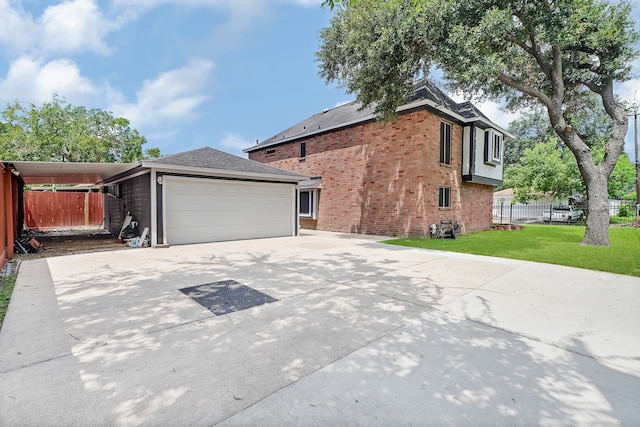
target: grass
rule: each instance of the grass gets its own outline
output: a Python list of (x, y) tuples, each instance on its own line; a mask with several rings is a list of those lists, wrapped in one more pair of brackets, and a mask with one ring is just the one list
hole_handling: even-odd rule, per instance
[(522, 230), (490, 230), (462, 235), (455, 239), (440, 239), (406, 238), (385, 241), (385, 243), (414, 247), (499, 257), (562, 265), (640, 277), (640, 229), (632, 228), (610, 228), (609, 233), (611, 245), (607, 247), (584, 246), (580, 244), (585, 232), (585, 226), (562, 226), (526, 225)]
[(1, 328), (7, 311), (17, 276), (17, 272), (13, 271), (9, 276), (5, 277), (0, 276), (0, 328)]

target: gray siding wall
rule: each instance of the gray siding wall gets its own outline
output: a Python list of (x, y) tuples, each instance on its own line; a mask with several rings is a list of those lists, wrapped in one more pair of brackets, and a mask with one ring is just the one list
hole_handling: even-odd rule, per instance
[(145, 174), (125, 181), (120, 182), (120, 198), (116, 198), (108, 194), (105, 194), (105, 229), (115, 236), (119, 234), (121, 228), (125, 217), (128, 211), (133, 216), (133, 220), (139, 223), (140, 234), (147, 227), (151, 228), (151, 207), (150, 178), (150, 174)]

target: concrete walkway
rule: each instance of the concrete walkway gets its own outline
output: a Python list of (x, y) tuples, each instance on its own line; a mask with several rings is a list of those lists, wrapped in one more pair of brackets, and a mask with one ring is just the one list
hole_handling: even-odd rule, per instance
[[(211, 426), (390, 425), (640, 425), (640, 279), (571, 268), (486, 257), (396, 247), (377, 243), (375, 237), (304, 231), (304, 236), (87, 254), (23, 262), (5, 324), (0, 332), (0, 426), (177, 425)], [(278, 301), (217, 317), (178, 289), (231, 279), (278, 299)]]

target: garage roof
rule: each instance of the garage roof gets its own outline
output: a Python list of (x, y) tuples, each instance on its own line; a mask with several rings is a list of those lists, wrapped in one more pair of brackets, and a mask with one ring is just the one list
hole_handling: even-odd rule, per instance
[(187, 172), (197, 174), (221, 176), (239, 178), (272, 179), (290, 182), (298, 182), (308, 179), (308, 177), (273, 167), (266, 164), (240, 157), (208, 147), (202, 148), (166, 156), (156, 159), (142, 161), (141, 166), (147, 168), (153, 168), (161, 171), (180, 172)]
[(175, 172), (249, 179), (274, 180), (293, 182), (303, 181), (309, 178), (297, 174), (207, 147), (202, 148), (135, 163), (90, 163), (56, 162), (6, 161), (2, 162), (17, 172), (26, 184), (99, 184), (137, 168), (153, 168), (160, 171)]
[(25, 184), (96, 184), (105, 180), (110, 177), (125, 172), (138, 166), (137, 164), (95, 163), (51, 162), (9, 161), (4, 161), (4, 163), (16, 171), (23, 180)]

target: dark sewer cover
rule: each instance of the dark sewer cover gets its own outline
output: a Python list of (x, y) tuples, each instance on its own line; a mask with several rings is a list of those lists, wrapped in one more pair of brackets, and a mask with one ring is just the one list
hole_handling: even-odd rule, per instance
[(277, 299), (232, 280), (226, 280), (217, 282), (179, 289), (183, 293), (217, 315), (222, 315), (276, 301)]

